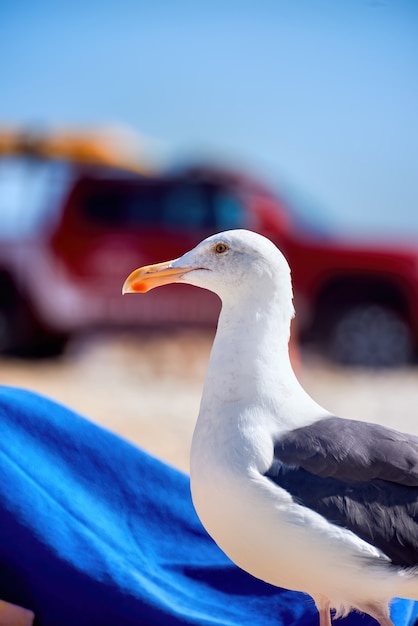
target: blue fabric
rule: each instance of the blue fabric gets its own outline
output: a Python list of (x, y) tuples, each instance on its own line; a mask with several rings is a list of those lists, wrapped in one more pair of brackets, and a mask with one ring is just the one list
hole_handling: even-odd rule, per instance
[[(317, 624), (317, 613), (309, 596), (274, 588), (255, 579), (236, 568), (221, 552), (201, 527), (191, 503), (188, 477), (103, 429), (50, 400), (23, 390), (0, 387), (0, 464), (1, 478), (0, 511), (0, 598), (33, 610), (40, 626), (154, 626), (201, 625), (278, 626), (283, 625), (308, 626)], [(412, 625), (418, 614), (416, 603), (398, 600), (393, 607), (393, 618), (398, 626)], [(368, 626), (375, 623), (370, 618), (352, 614), (339, 624)]]

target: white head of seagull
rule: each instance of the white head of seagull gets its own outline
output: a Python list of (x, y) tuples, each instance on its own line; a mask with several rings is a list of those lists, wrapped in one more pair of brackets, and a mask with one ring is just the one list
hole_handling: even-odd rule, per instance
[(155, 287), (174, 282), (183, 282), (207, 289), (218, 294), (224, 305), (229, 303), (236, 307), (242, 301), (252, 304), (251, 309), (258, 310), (260, 306), (265, 307), (269, 300), (280, 301), (284, 319), (290, 320), (294, 313), (292, 303), (292, 290), (289, 267), (283, 255), (271, 241), (261, 235), (245, 230), (232, 230), (210, 236), (180, 258), (164, 263), (144, 267), (134, 271), (125, 282), (122, 293), (135, 292), (143, 292)]
[[(283, 255), (271, 241), (256, 233), (241, 229), (222, 232), (209, 237), (178, 259), (143, 267), (131, 273), (123, 287), (123, 293), (144, 292), (155, 287), (175, 282), (191, 284), (214, 292), (221, 298), (222, 307), (205, 383), (200, 414), (201, 423), (204, 407), (211, 408), (211, 420), (215, 419), (215, 394), (218, 403), (248, 400), (263, 395), (266, 402), (284, 401), (289, 399), (289, 391), (284, 392), (283, 387), (288, 387), (305, 396), (295, 377), (289, 360), (288, 349), (291, 321), (294, 315), (292, 288), (289, 265)], [(309, 412), (303, 416), (309, 422)]]
[[(214, 292), (222, 299), (222, 307), (216, 336), (207, 373), (202, 402), (202, 407), (211, 405), (213, 413), (214, 393), (219, 401), (229, 402), (263, 396), (266, 403), (288, 403), (296, 392), (300, 397), (300, 419), (306, 424), (317, 415), (317, 406), (300, 386), (293, 372), (288, 355), (288, 347), (291, 321), (294, 315), (292, 287), (289, 266), (284, 256), (272, 242), (265, 237), (247, 230), (239, 229), (219, 233), (205, 239), (193, 249), (177, 259), (140, 268), (131, 273), (124, 283), (123, 293), (142, 293), (156, 287), (175, 282), (191, 284)], [(288, 427), (297, 423), (298, 414), (283, 411), (282, 425)], [(285, 423), (285, 416), (291, 416), (292, 424)]]
[[(318, 605), (321, 626), (330, 626), (330, 606), (343, 616), (353, 608), (373, 615), (384, 626), (390, 626), (388, 604), (393, 595), (418, 599), (417, 572), (407, 566), (418, 564), (418, 542), (414, 532), (407, 531), (417, 523), (414, 506), (418, 506), (418, 439), (368, 424), (335, 418), (313, 400), (298, 383), (290, 364), (287, 347), (293, 310), (290, 271), (285, 258), (269, 240), (250, 231), (236, 230), (211, 236), (178, 259), (134, 270), (124, 283), (123, 292), (144, 292), (154, 287), (174, 282), (184, 282), (214, 291), (222, 299), (222, 309), (208, 368), (199, 415), (193, 438), (190, 470), (193, 502), (203, 524), (221, 548), (241, 567), (255, 576), (274, 585), (309, 593)], [(346, 434), (362, 444), (361, 456), (356, 454), (356, 447), (345, 450)], [(393, 444), (392, 448), (379, 450), (378, 437)], [(405, 503), (393, 514), (393, 490), (398, 501)], [(394, 541), (391, 526), (398, 524), (399, 537)], [(399, 462), (407, 452), (409, 456), (405, 467)]]

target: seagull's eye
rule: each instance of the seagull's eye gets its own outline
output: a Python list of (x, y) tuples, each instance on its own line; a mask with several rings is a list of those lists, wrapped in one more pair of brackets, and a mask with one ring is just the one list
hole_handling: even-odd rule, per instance
[(226, 252), (229, 248), (226, 244), (222, 243), (219, 243), (215, 245), (214, 250), (217, 254), (221, 254)]

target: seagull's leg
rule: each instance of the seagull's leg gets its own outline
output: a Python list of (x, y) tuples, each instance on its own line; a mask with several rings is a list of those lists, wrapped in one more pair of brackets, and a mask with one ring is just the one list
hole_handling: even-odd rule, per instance
[(329, 605), (328, 608), (321, 608), (319, 611), (319, 626), (332, 626), (330, 610)]
[(390, 617), (389, 608), (384, 605), (377, 604), (370, 606), (370, 610), (367, 610), (367, 613), (373, 617), (381, 626), (394, 626), (393, 622)]
[(386, 615), (383, 616), (379, 618), (378, 619), (380, 626), (394, 626), (394, 624), (390, 617)]
[(332, 626), (330, 608), (330, 603), (327, 597), (323, 596), (319, 596), (321, 597), (315, 598), (315, 603), (317, 607), (319, 614), (319, 626)]
[(331, 612), (329, 607), (329, 605), (327, 609), (321, 609), (319, 612), (319, 626), (332, 626), (331, 619)]

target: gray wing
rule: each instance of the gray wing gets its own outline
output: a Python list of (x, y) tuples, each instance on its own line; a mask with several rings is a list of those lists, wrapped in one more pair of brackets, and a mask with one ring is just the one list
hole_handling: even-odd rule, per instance
[(275, 443), (275, 459), (265, 475), (292, 495), (295, 501), (318, 512), (331, 523), (347, 528), (369, 543), (377, 547), (397, 565), (406, 567), (418, 565), (418, 438), (376, 425), (330, 417), (319, 421), (307, 427), (296, 429), (282, 436)]
[(408, 486), (418, 486), (418, 437), (406, 434), (375, 424), (335, 417), (330, 417), (318, 421), (308, 426), (290, 431), (275, 442), (275, 457), (290, 466), (298, 466), (321, 477), (333, 477), (343, 480), (365, 481), (380, 479)]

